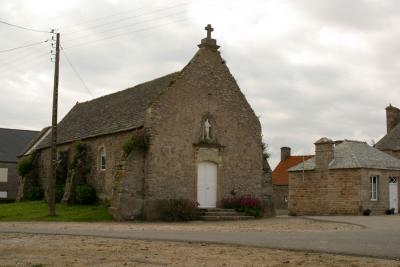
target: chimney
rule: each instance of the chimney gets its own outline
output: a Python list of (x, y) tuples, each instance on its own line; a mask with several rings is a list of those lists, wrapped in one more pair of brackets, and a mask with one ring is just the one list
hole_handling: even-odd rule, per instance
[(390, 104), (387, 108), (386, 106), (386, 119), (387, 129), (387, 133), (397, 125), (400, 121), (400, 109), (399, 109), (395, 107)]
[(290, 155), (291, 157), (291, 148), (289, 147), (281, 147), (281, 161), (282, 161), (286, 160)]
[(329, 164), (334, 158), (334, 142), (330, 139), (323, 137), (313, 144), (315, 144), (315, 159), (316, 169), (323, 170), (329, 169), (328, 168)]

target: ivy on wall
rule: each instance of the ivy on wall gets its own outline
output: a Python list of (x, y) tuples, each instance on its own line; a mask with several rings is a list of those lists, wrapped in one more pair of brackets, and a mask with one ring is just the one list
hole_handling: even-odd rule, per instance
[(122, 148), (124, 152), (124, 156), (126, 157), (134, 150), (139, 150), (143, 152), (148, 150), (149, 142), (149, 138), (145, 131), (141, 130), (142, 131), (136, 131), (133, 135), (123, 142)]

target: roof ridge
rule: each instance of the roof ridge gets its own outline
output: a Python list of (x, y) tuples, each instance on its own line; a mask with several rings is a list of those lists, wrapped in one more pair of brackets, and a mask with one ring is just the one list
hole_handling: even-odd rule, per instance
[(33, 132), (41, 132), (38, 130), (34, 130), (20, 129), (10, 128), (6, 128), (0, 127), (0, 130), (9, 130), (18, 131)]

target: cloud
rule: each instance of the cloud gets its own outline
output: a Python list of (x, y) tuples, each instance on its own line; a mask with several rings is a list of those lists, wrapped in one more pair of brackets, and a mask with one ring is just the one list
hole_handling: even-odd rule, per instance
[[(63, 56), (61, 62), (59, 119), (76, 103), (117, 91), (180, 69), (186, 64), (197, 50), (197, 45), (204, 34), (204, 26), (211, 22), (215, 29), (213, 34), (221, 46), (222, 55), (262, 123), (264, 139), (269, 145), (272, 154), (271, 165), (275, 165), (279, 159), (279, 147), (291, 145), (293, 153), (313, 153), (313, 142), (323, 136), (338, 139), (346, 138), (377, 141), (385, 132), (384, 107), (390, 103), (399, 106), (398, 93), (400, 62), (399, 58), (400, 32), (397, 28), (400, 18), (400, 5), (398, 1), (357, 0), (353, 1), (339, 0), (310, 0), (228, 1), (220, 2), (208, 0), (175, 2), (157, 1), (121, 1), (117, 0), (89, 1), (10, 0), (0, 2), (0, 17), (14, 23), (42, 29), (57, 27), (61, 29), (63, 47), (74, 66), (84, 80), (91, 93), (86, 90)], [(50, 123), (51, 100), (53, 76), (52, 65), (49, 61), (49, 44), (0, 55), (0, 73), (2, 104), (0, 108), (0, 127), (39, 129)], [(40, 34), (18, 30), (1, 24), (0, 35), (8, 37), (2, 39), (0, 50), (47, 38), (49, 34)]]

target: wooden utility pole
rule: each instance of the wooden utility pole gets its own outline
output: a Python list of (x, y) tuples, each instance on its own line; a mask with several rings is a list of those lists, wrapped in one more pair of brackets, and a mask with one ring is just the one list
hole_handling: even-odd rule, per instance
[(48, 181), (48, 187), (47, 194), (48, 202), (49, 216), (56, 216), (55, 201), (56, 174), (57, 162), (57, 123), (58, 101), (58, 95), (59, 73), (60, 37), (60, 33), (56, 33), (55, 69), (54, 76), (53, 98), (52, 117), (51, 145), (51, 172)]

